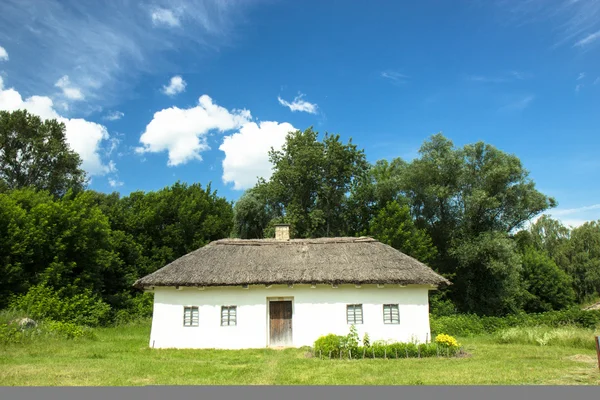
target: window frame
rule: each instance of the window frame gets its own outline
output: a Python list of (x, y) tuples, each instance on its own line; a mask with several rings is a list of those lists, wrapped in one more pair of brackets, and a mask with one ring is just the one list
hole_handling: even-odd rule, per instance
[[(198, 327), (199, 325), (199, 306), (193, 306), (189, 305), (191, 306), (184, 306), (183, 309), (183, 327)], [(189, 324), (186, 324), (186, 312), (189, 308), (190, 311)], [(194, 324), (194, 321), (194, 310), (196, 315), (196, 320)]]
[[(237, 305), (230, 305), (224, 306), (225, 305), (221, 306), (220, 322), (220, 326), (226, 327), (237, 326)], [(231, 322), (231, 313), (232, 309), (234, 311), (234, 315), (233, 324)], [(226, 311), (227, 321), (226, 325), (224, 322), (224, 311)]]
[[(350, 325), (360, 325), (364, 324), (363, 308), (363, 304), (347, 304), (346, 307), (346, 314), (347, 324)], [(360, 322), (357, 322), (356, 313), (356, 309), (360, 309)], [(352, 321), (354, 322), (351, 322), (349, 317), (349, 313), (352, 308)]]
[[(383, 321), (385, 325), (399, 325), (400, 323), (400, 319), (399, 304), (395, 304), (389, 303), (391, 304), (383, 304), (382, 308), (383, 316)], [(386, 320), (386, 307), (390, 307), (389, 316), (389, 321)], [(393, 313), (394, 307), (397, 311), (397, 322), (394, 321)]]

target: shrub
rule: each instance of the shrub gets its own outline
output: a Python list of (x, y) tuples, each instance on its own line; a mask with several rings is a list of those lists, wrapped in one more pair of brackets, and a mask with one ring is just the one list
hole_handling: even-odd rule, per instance
[[(325, 359), (330, 358), (350, 358), (354, 359), (371, 358), (407, 358), (443, 356), (453, 356), (457, 354), (460, 346), (454, 338), (448, 335), (440, 335), (440, 340), (435, 343), (423, 343), (419, 344), (412, 342), (408, 343), (396, 342), (390, 342), (379, 340), (369, 343), (369, 346), (364, 345), (365, 341), (363, 338), (363, 346), (359, 346), (357, 338), (356, 331), (351, 329), (351, 333), (346, 336), (342, 336), (331, 334), (321, 337), (315, 341), (314, 348), (315, 355)], [(367, 339), (369, 335), (364, 335)]]
[(543, 326), (555, 328), (569, 326), (589, 329), (593, 329), (600, 326), (600, 310), (583, 310), (576, 308), (572, 309), (533, 314), (527, 314), (523, 313), (510, 315), (503, 317), (483, 316), (479, 316), (471, 314), (458, 314), (453, 316), (435, 317), (431, 316), (431, 329), (433, 334), (444, 333), (460, 337), (467, 337), (485, 334), (492, 334), (513, 327), (528, 327)]
[(321, 354), (325, 357), (338, 357), (342, 348), (345, 337), (343, 336), (333, 334), (329, 334), (325, 336), (322, 336), (315, 341), (314, 348), (316, 354)]
[(92, 338), (95, 336), (92, 331), (88, 328), (79, 326), (75, 324), (69, 322), (51, 321), (46, 321), (43, 326), (46, 331), (49, 336), (57, 337), (67, 339), (75, 339), (83, 337)]
[(22, 310), (33, 319), (38, 320), (50, 320), (64, 322), (70, 322), (77, 325), (92, 326), (97, 326), (105, 323), (108, 318), (110, 309), (109, 305), (94, 296), (88, 291), (68, 297), (66, 296), (61, 296), (62, 291), (55, 291), (44, 285), (38, 285), (30, 288), (27, 293), (13, 299), (10, 306), (14, 309)]

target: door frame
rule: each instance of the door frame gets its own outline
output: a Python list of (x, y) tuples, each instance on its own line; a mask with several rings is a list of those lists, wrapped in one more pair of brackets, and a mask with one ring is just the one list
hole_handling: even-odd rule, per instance
[(270, 348), (270, 302), (285, 301), (291, 301), (292, 311), (292, 320), (291, 324), (292, 326), (291, 339), (292, 343), (289, 345), (293, 345), (294, 325), (295, 305), (293, 296), (274, 296), (272, 297), (267, 297), (266, 300), (266, 346)]

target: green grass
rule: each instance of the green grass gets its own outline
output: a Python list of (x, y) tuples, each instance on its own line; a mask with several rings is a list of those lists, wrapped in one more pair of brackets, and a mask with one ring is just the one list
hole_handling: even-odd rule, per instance
[(517, 344), (547, 346), (557, 346), (579, 348), (587, 348), (591, 350), (595, 350), (595, 335), (600, 335), (600, 333), (593, 330), (574, 327), (551, 328), (545, 327), (521, 327), (517, 328), (509, 328), (499, 332), (495, 335), (497, 343), (510, 344)]
[(536, 344), (501, 344), (492, 336), (459, 339), (469, 356), (462, 358), (442, 358), (383, 360), (323, 360), (307, 357), (305, 350), (297, 349), (276, 350), (266, 349), (237, 351), (217, 350), (160, 350), (148, 348), (149, 325), (96, 329), (96, 339), (61, 340), (51, 339), (25, 344), (0, 345), (0, 385), (162, 385), (231, 384), (272, 385), (288, 384), (335, 385), (341, 384), (390, 385), (423, 384), (427, 385), (522, 384), (600, 384), (600, 373), (596, 364), (595, 351), (585, 347), (543, 346)]

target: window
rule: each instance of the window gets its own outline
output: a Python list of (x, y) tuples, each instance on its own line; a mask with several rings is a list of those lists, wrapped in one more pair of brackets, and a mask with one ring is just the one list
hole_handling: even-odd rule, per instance
[(362, 304), (355, 304), (351, 305), (347, 305), (347, 323), (352, 325), (361, 324), (363, 323), (362, 310)]
[(236, 306), (222, 306), (221, 311), (221, 326), (235, 326), (237, 323), (237, 313)]
[(199, 324), (199, 308), (196, 306), (188, 306), (184, 307), (184, 312), (183, 325), (186, 327), (191, 327), (198, 326)]
[(398, 324), (400, 323), (399, 318), (399, 308), (398, 304), (384, 304), (383, 307), (383, 314), (384, 324)]

